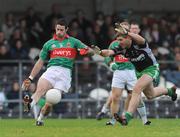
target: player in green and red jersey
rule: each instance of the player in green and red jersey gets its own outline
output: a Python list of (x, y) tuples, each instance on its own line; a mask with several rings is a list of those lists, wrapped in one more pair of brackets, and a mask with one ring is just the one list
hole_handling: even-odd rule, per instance
[[(68, 26), (65, 20), (63, 19), (59, 19), (56, 24), (55, 27), (55, 33), (52, 39), (51, 39), (44, 44), (39, 56), (38, 60), (34, 66), (28, 78), (24, 80), (22, 86), (24, 90), (27, 90), (33, 80), (39, 72), (43, 66), (45, 60), (49, 58), (47, 69), (38, 80), (37, 88), (35, 92), (32, 96), (31, 99), (27, 94), (24, 98), (24, 111), (29, 112), (30, 110), (48, 90), (53, 88), (57, 89), (62, 93), (67, 93), (71, 85), (71, 75), (73, 66), (76, 56), (79, 50), (81, 55), (88, 55), (86, 54), (93, 55), (94, 51), (84, 44), (79, 40), (75, 38), (70, 36), (67, 34)], [(46, 103), (44, 107), (42, 109), (39, 117), (37, 122), (35, 124), (39, 126), (44, 124), (43, 123), (42, 119), (51, 109), (52, 104)]]

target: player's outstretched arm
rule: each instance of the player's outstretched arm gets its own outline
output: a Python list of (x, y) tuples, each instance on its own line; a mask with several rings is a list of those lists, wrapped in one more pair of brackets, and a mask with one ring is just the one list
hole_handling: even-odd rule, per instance
[(115, 54), (116, 53), (112, 50), (108, 49), (104, 49), (102, 50), (97, 46), (92, 45), (91, 48), (93, 49), (94, 53), (100, 55), (104, 57), (107, 57)]
[(43, 66), (44, 62), (40, 57), (34, 66), (31, 72), (29, 77), (23, 81), (22, 88), (24, 90), (28, 90), (29, 86), (30, 88), (31, 83), (35, 77), (40, 71)]
[(89, 56), (93, 56), (95, 54), (92, 48), (89, 48), (88, 53), (87, 53)]
[(103, 49), (102, 51), (101, 49), (101, 54), (99, 55), (103, 55), (101, 56), (106, 57), (111, 56), (115, 54), (114, 50), (107, 49)]

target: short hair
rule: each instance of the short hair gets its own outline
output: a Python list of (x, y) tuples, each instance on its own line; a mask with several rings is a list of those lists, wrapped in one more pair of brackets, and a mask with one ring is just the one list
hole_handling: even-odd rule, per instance
[(63, 18), (61, 18), (57, 20), (55, 25), (58, 25), (65, 26), (65, 28), (68, 28), (68, 24), (66, 20)]
[(133, 21), (129, 24), (134, 25), (140, 26), (138, 22), (134, 21)]

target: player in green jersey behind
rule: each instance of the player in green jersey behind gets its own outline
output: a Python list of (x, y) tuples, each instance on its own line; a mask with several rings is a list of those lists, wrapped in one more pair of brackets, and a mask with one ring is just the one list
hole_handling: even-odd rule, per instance
[[(68, 26), (68, 25), (64, 19), (58, 19), (55, 25), (55, 33), (52, 39), (51, 39), (44, 44), (39, 56), (38, 60), (34, 66), (28, 78), (23, 81), (22, 88), (25, 90), (27, 90), (31, 84), (31, 83), (43, 66), (46, 59), (50, 59), (48, 61), (47, 69), (41, 76), (38, 81), (36, 90), (34, 94), (30, 98), (27, 94), (24, 98), (24, 110), (25, 112), (29, 112), (30, 110), (39, 100), (47, 91), (54, 88), (54, 89), (58, 89), (61, 94), (63, 93), (67, 93), (71, 85), (71, 75), (73, 66), (76, 56), (78, 52), (79, 51), (81, 55), (93, 55), (94, 51), (86, 45), (79, 40), (75, 38), (70, 36), (67, 34)], [(36, 120), (36, 125), (39, 126), (43, 125), (43, 117), (47, 115), (51, 109), (52, 105), (52, 104), (46, 102), (45, 106), (42, 108), (39, 116), (37, 122)]]

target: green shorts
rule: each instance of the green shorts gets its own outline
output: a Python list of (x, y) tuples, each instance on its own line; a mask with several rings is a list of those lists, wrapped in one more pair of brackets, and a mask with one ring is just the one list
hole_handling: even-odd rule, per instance
[(154, 86), (157, 86), (159, 83), (160, 77), (159, 64), (155, 64), (157, 65), (150, 66), (142, 71), (140, 72), (136, 71), (136, 75), (138, 79), (143, 75), (146, 74), (153, 78), (153, 82)]

